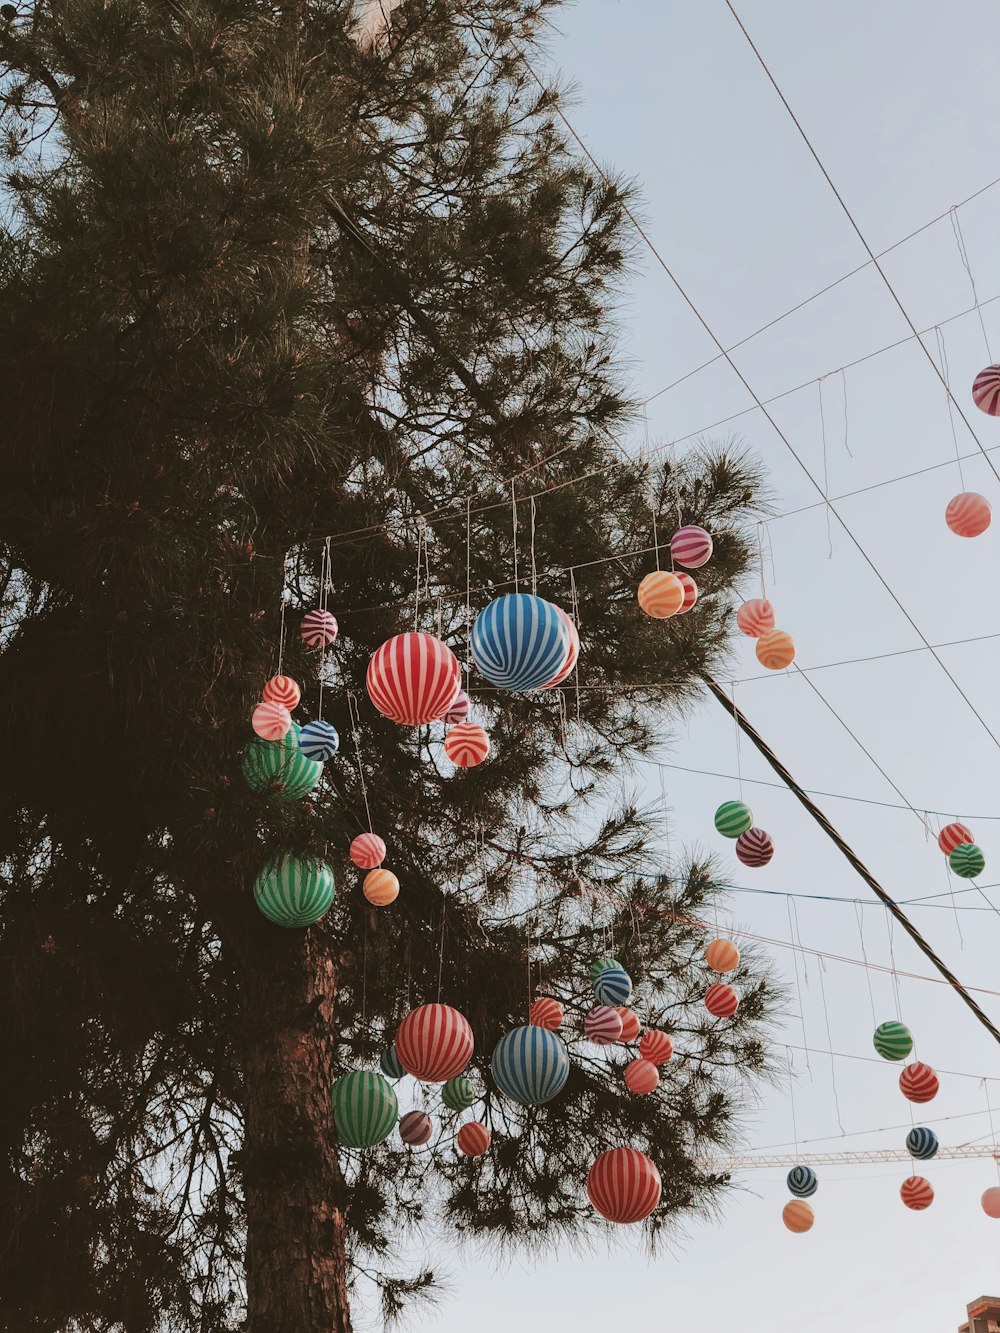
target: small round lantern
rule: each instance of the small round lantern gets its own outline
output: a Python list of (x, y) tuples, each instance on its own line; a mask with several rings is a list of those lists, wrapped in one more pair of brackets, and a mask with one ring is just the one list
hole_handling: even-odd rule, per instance
[(793, 1199), (784, 1206), (782, 1213), (782, 1222), (788, 1230), (796, 1234), (803, 1234), (812, 1228), (815, 1219), (813, 1210), (809, 1204), (803, 1200)]
[(622, 967), (609, 967), (601, 971), (593, 982), (593, 991), (599, 1004), (615, 1008), (628, 1003), (632, 993), (632, 981)]
[(730, 986), (724, 983), (716, 983), (707, 990), (704, 999), (704, 1004), (709, 1013), (718, 1018), (730, 1018), (736, 1013), (739, 1006), (739, 998), (735, 990)]
[(359, 1148), (374, 1146), (387, 1139), (396, 1123), (398, 1115), (398, 1103), (395, 1092), (385, 1077), (369, 1071), (353, 1071), (335, 1081), (333, 1092), (334, 1118), (340, 1142), (346, 1146)]
[(338, 624), (336, 618), (328, 611), (316, 609), (309, 612), (303, 617), (300, 627), (300, 637), (306, 646), (315, 649), (322, 649), (334, 643), (338, 633)]
[(657, 1066), (667, 1063), (673, 1056), (673, 1043), (669, 1035), (657, 1029), (647, 1029), (643, 1034), (640, 1040), (639, 1049), (641, 1058)]
[(290, 711), (298, 706), (301, 696), (300, 686), (290, 677), (282, 675), (276, 675), (267, 681), (262, 691), (262, 701), (281, 704)]
[(381, 1054), (379, 1061), (381, 1072), (390, 1079), (397, 1080), (405, 1076), (405, 1072), (396, 1055), (394, 1046), (389, 1046)]
[(491, 1061), (492, 1076), (500, 1090), (514, 1101), (526, 1106), (541, 1105), (555, 1097), (563, 1088), (569, 1075), (570, 1063), (565, 1045), (555, 1034), (544, 1028), (529, 1025), (515, 1029), (501, 1038), (494, 1050)]
[(655, 1091), (659, 1084), (659, 1074), (656, 1065), (649, 1061), (639, 1058), (629, 1063), (626, 1067), (624, 1073), (624, 1079), (627, 1087), (634, 1095), (647, 1095)]
[(396, 1054), (405, 1070), (422, 1082), (443, 1083), (463, 1072), (472, 1058), (474, 1043), (472, 1029), (462, 1014), (452, 1007), (442, 1004), (425, 1004), (411, 1011), (400, 1023), (395, 1040)]
[(399, 1122), (399, 1131), (402, 1141), (410, 1146), (425, 1146), (433, 1136), (434, 1124), (431, 1115), (421, 1110), (413, 1110), (404, 1115)]
[(588, 1012), (584, 1021), (584, 1033), (591, 1042), (600, 1045), (610, 1045), (619, 1041), (622, 1035), (623, 1025), (621, 1016), (616, 1009), (605, 1005), (598, 1005)]
[(532, 1004), (529, 1011), (529, 1025), (541, 1027), (554, 1032), (560, 1028), (564, 1018), (563, 1006), (557, 1001), (550, 997), (539, 997)]
[(983, 495), (973, 492), (964, 492), (957, 495), (948, 503), (945, 513), (947, 527), (956, 535), (963, 538), (973, 538), (979, 536), (989, 528), (992, 516), (990, 503)]
[(758, 660), (766, 669), (777, 671), (787, 669), (795, 659), (795, 647), (793, 639), (787, 632), (777, 629), (769, 630), (757, 640), (756, 653)]
[(673, 559), (679, 564), (690, 569), (702, 567), (711, 558), (713, 551), (713, 538), (703, 527), (688, 525), (677, 530), (670, 539), (670, 548)]
[(739, 967), (740, 959), (740, 951), (733, 941), (726, 939), (718, 938), (709, 943), (705, 951), (705, 960), (709, 968), (719, 974), (724, 974), (735, 971)]
[(675, 575), (681, 583), (684, 593), (684, 600), (677, 614), (685, 614), (693, 609), (698, 597), (698, 588), (692, 576), (684, 572), (677, 571)]
[(358, 835), (351, 842), (349, 852), (352, 862), (360, 869), (370, 870), (379, 867), (382, 863), (385, 857), (387, 849), (383, 838), (370, 832)]
[(253, 890), (255, 901), (262, 914), (275, 924), (288, 928), (303, 928), (313, 925), (323, 917), (332, 905), (335, 894), (334, 876), (330, 868), (319, 860), (283, 855), (269, 861), (254, 880)]
[(795, 1166), (790, 1170), (786, 1179), (789, 1191), (797, 1198), (802, 1199), (809, 1198), (817, 1192), (818, 1182), (815, 1172), (808, 1166), (800, 1164)]
[(389, 905), (397, 898), (400, 890), (399, 880), (394, 873), (381, 867), (372, 870), (366, 875), (363, 884), (363, 895), (372, 906), (381, 907)]
[(932, 1068), (925, 1063), (917, 1062), (905, 1066), (900, 1075), (899, 1082), (900, 1090), (906, 1099), (915, 1103), (926, 1103), (934, 1098), (939, 1090), (939, 1080)]
[(876, 1052), (886, 1060), (897, 1061), (905, 1059), (913, 1049), (913, 1040), (911, 1032), (901, 1021), (886, 1021), (878, 1026), (873, 1035), (873, 1044)]
[(743, 865), (753, 868), (759, 868), (767, 865), (774, 856), (774, 844), (769, 834), (758, 828), (753, 828), (738, 836), (735, 849), (737, 857)]
[(977, 845), (970, 843), (963, 843), (956, 847), (949, 855), (949, 865), (953, 873), (962, 878), (971, 879), (978, 877), (985, 868), (985, 856)]
[(469, 1108), (477, 1100), (477, 1092), (471, 1080), (464, 1075), (460, 1075), (446, 1081), (442, 1088), (442, 1101), (451, 1111), (460, 1112)]
[(684, 589), (677, 575), (667, 571), (653, 571), (643, 578), (637, 590), (637, 599), (641, 610), (648, 616), (658, 619), (670, 618), (680, 611), (684, 602)]
[(476, 617), (471, 634), (471, 652), (477, 668), (493, 686), (515, 692), (526, 692), (544, 687), (558, 674), (564, 665), (571, 646), (571, 639), (564, 614), (553, 604), (535, 595), (515, 592), (495, 599)]
[(995, 416), (1000, 415), (1000, 366), (993, 365), (986, 368), (977, 375), (973, 383), (972, 392), (973, 399), (977, 407), (988, 415)]
[(458, 767), (467, 768), (479, 765), (486, 759), (490, 751), (490, 741), (486, 731), (479, 725), (468, 721), (452, 725), (447, 731), (444, 743), (444, 749), (448, 759)]
[(467, 721), (471, 705), (469, 697), (465, 689), (460, 689), (442, 719), (446, 726), (450, 726)]
[(759, 638), (776, 627), (776, 617), (772, 604), (764, 598), (746, 600), (738, 610), (736, 616), (737, 625), (741, 632), (749, 637)]
[(655, 1164), (646, 1154), (632, 1148), (617, 1148), (601, 1154), (595, 1161), (588, 1172), (586, 1187), (588, 1197), (595, 1210), (607, 1220), (615, 1223), (628, 1224), (642, 1221), (653, 1212), (660, 1200), (662, 1188), (660, 1176)]
[(609, 968), (614, 968), (621, 969), (622, 965), (619, 961), (613, 958), (605, 956), (597, 959), (590, 965), (589, 972), (590, 982), (594, 982), (599, 974), (603, 971)]
[(322, 762), (334, 758), (339, 751), (339, 736), (335, 728), (329, 722), (322, 720), (314, 720), (302, 727), (298, 735), (298, 746), (303, 755), (314, 762)]
[(439, 720), (450, 706), (460, 687), (461, 667), (454, 654), (441, 640), (425, 633), (404, 633), (389, 639), (371, 657), (367, 671), (366, 682), (368, 694), (377, 710), (390, 720), (402, 725), (415, 726)]
[(491, 1134), (486, 1126), (478, 1122), (469, 1122), (462, 1125), (458, 1132), (456, 1141), (458, 1149), (463, 1155), (473, 1158), (482, 1156), (489, 1150), (491, 1141)]
[(906, 1179), (900, 1187), (900, 1196), (905, 1206), (913, 1210), (923, 1210), (930, 1206), (934, 1199), (934, 1190), (926, 1178), (914, 1175)]
[(981, 1197), (981, 1205), (985, 1214), (992, 1219), (996, 1219), (1000, 1218), (1000, 1186), (995, 1186), (987, 1189)]
[(749, 807), (741, 801), (734, 801), (723, 802), (717, 809), (714, 816), (715, 829), (724, 837), (735, 839), (752, 828), (753, 824), (753, 816)]
[(276, 742), (284, 739), (292, 727), (292, 719), (288, 708), (282, 704), (274, 702), (262, 702), (254, 709), (251, 720), (252, 727), (257, 736), (268, 742)]
[(641, 1025), (638, 1015), (628, 1007), (620, 1006), (615, 1009), (622, 1019), (622, 1032), (619, 1040), (624, 1043), (631, 1043), (637, 1039), (641, 1030)]
[(972, 831), (966, 826), (957, 821), (943, 827), (938, 836), (938, 845), (943, 854), (948, 856), (959, 846), (963, 844), (974, 844), (974, 837)]
[(934, 1157), (939, 1149), (939, 1140), (934, 1131), (925, 1127), (913, 1127), (906, 1137), (906, 1147), (911, 1156), (919, 1160), (928, 1160)]

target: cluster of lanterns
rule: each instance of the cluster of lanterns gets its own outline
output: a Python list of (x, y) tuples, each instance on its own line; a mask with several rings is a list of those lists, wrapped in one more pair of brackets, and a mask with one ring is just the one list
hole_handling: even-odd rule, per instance
[(759, 662), (768, 670), (785, 670), (791, 665), (795, 657), (795, 644), (790, 634), (776, 627), (776, 616), (771, 602), (764, 597), (746, 600), (736, 613), (737, 626), (742, 633), (757, 640), (756, 653)]
[(715, 812), (714, 820), (716, 829), (722, 836), (736, 840), (735, 852), (741, 863), (750, 868), (759, 868), (767, 865), (774, 856), (774, 844), (770, 834), (754, 826), (752, 810), (743, 802), (734, 800), (722, 803)]
[(950, 869), (959, 877), (971, 879), (978, 877), (985, 868), (985, 858), (983, 852), (974, 842), (971, 830), (957, 821), (945, 826), (938, 835), (938, 845), (943, 854), (947, 856)]
[[(989, 528), (992, 518), (991, 507), (987, 499), (979, 493), (964, 491), (955, 496), (947, 505), (945, 513), (946, 524), (953, 533), (964, 538), (973, 538), (979, 536)], [(1000, 366), (992, 365), (977, 374), (972, 387), (972, 397), (977, 407), (989, 416), (1000, 416)]]
[[(723, 975), (737, 970), (740, 962), (740, 952), (735, 943), (729, 939), (717, 938), (709, 943), (705, 951), (705, 960), (709, 968), (718, 974)], [(730, 1018), (734, 1016), (739, 1006), (739, 996), (733, 987), (726, 983), (718, 982), (709, 986), (704, 998), (705, 1007), (712, 1016), (719, 1018)]]
[[(658, 569), (646, 575), (639, 584), (637, 598), (641, 611), (654, 619), (666, 619), (690, 611), (697, 601), (698, 589), (693, 577), (684, 571), (662, 571)], [(669, 542), (672, 562), (688, 569), (699, 568), (708, 562), (713, 552), (713, 539), (705, 529), (695, 525), (688, 525), (676, 530)]]
[[(904, 1061), (911, 1053), (914, 1047), (912, 1033), (900, 1020), (890, 1020), (879, 1024), (873, 1035), (874, 1050), (884, 1059), (895, 1062)], [(939, 1089), (939, 1080), (933, 1068), (918, 1061), (904, 1067), (899, 1076), (899, 1088), (905, 1098), (914, 1103), (923, 1104), (933, 1100)], [(926, 1178), (914, 1174), (907, 1178), (900, 1187), (900, 1196), (905, 1206), (918, 1211), (929, 1207), (934, 1198), (933, 1188)], [(912, 1158), (919, 1161), (931, 1160), (939, 1150), (939, 1141), (934, 1131), (925, 1127), (915, 1127), (907, 1134), (905, 1145)]]

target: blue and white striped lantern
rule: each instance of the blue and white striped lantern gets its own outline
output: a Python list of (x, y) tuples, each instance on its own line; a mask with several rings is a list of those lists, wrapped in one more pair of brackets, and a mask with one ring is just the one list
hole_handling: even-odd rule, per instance
[(534, 1025), (516, 1028), (502, 1038), (494, 1049), (491, 1064), (493, 1078), (500, 1090), (514, 1101), (527, 1106), (540, 1105), (552, 1099), (562, 1090), (568, 1078), (570, 1065), (567, 1050), (561, 1039), (549, 1030)]
[(593, 990), (599, 1004), (615, 1008), (627, 1004), (632, 994), (632, 981), (627, 973), (620, 965), (603, 969), (593, 981)]
[(938, 1151), (940, 1144), (937, 1136), (931, 1129), (924, 1127), (914, 1127), (906, 1136), (906, 1147), (911, 1156), (920, 1160), (927, 1160), (934, 1157)]
[(524, 692), (542, 688), (558, 673), (570, 649), (570, 638), (565, 619), (556, 606), (535, 595), (516, 593), (496, 598), (477, 617), (471, 633), (471, 650), (477, 668), (490, 683), (505, 690)]
[(787, 1178), (787, 1185), (791, 1193), (798, 1198), (807, 1198), (815, 1194), (818, 1187), (818, 1180), (813, 1170), (805, 1165), (796, 1165), (789, 1172)]
[(314, 720), (303, 726), (298, 736), (298, 745), (301, 752), (310, 760), (321, 762), (334, 758), (339, 749), (339, 736), (332, 724), (323, 720)]
[(380, 1069), (384, 1075), (393, 1080), (398, 1080), (405, 1076), (405, 1071), (397, 1056), (394, 1045), (390, 1045), (382, 1053), (379, 1060)]

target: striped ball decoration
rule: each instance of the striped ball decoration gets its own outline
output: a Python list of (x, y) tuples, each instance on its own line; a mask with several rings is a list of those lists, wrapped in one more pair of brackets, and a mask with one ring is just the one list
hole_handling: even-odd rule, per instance
[(604, 968), (593, 982), (593, 990), (598, 1003), (613, 1008), (627, 1004), (632, 994), (632, 983), (630, 977), (621, 966)]
[(675, 562), (689, 569), (699, 568), (708, 562), (713, 552), (713, 538), (704, 528), (694, 525), (687, 525), (677, 530), (670, 539), (670, 551)]
[(477, 723), (463, 722), (451, 726), (447, 731), (444, 743), (445, 754), (452, 763), (461, 768), (467, 768), (479, 765), (486, 759), (490, 751), (490, 740), (485, 730)]
[(630, 1043), (638, 1039), (641, 1029), (641, 1025), (638, 1015), (631, 1009), (623, 1006), (615, 1008), (622, 1020), (622, 1029), (620, 1041), (624, 1043)]
[(757, 640), (756, 653), (758, 660), (766, 669), (777, 671), (787, 669), (795, 659), (795, 646), (792, 637), (785, 631), (775, 629), (767, 632)]
[(442, 719), (446, 726), (450, 726), (467, 721), (471, 705), (469, 696), (463, 688), (459, 690)]
[(741, 632), (749, 637), (759, 638), (775, 628), (776, 618), (772, 604), (765, 597), (746, 600), (738, 610), (736, 616), (737, 625)]
[(673, 1056), (673, 1044), (670, 1036), (658, 1029), (647, 1029), (643, 1034), (640, 1040), (639, 1049), (641, 1058), (657, 1066), (667, 1063)]
[(414, 1110), (405, 1114), (399, 1121), (399, 1131), (402, 1141), (409, 1146), (425, 1146), (433, 1136), (434, 1122), (429, 1114), (421, 1110)]
[(269, 792), (285, 803), (300, 799), (309, 794), (323, 778), (323, 764), (308, 759), (299, 749), (298, 741), (300, 729), (294, 725), (286, 737), (276, 742), (267, 742), (256, 738), (248, 743), (242, 752), (241, 765), (244, 777), (251, 790), (259, 794)]
[(813, 1210), (809, 1204), (803, 1200), (793, 1199), (786, 1204), (782, 1211), (782, 1220), (785, 1227), (791, 1232), (797, 1234), (803, 1234), (811, 1229), (815, 1220)]
[(570, 642), (564, 661), (554, 677), (540, 688), (547, 690), (560, 685), (572, 672), (576, 665), (580, 649), (580, 639), (575, 623), (561, 608), (557, 607), (557, 611), (564, 620)]
[(900, 1188), (900, 1196), (905, 1206), (910, 1209), (919, 1211), (928, 1208), (934, 1201), (934, 1192), (930, 1183), (926, 1178), (914, 1175), (904, 1180)]
[(487, 1127), (479, 1122), (468, 1122), (459, 1129), (456, 1141), (458, 1149), (463, 1155), (473, 1158), (482, 1156), (490, 1149), (491, 1135)]
[(336, 618), (325, 610), (316, 609), (309, 612), (303, 617), (300, 627), (300, 636), (303, 643), (309, 648), (322, 649), (331, 645), (336, 639), (338, 632), (338, 624)]
[(397, 1057), (394, 1046), (389, 1046), (382, 1053), (379, 1060), (380, 1068), (383, 1074), (390, 1079), (397, 1080), (405, 1076), (405, 1072)]
[(985, 856), (979, 847), (972, 843), (963, 843), (956, 847), (949, 855), (949, 865), (953, 873), (962, 878), (972, 879), (980, 875), (985, 867)]
[(319, 860), (283, 855), (269, 861), (256, 877), (253, 887), (254, 898), (260, 911), (273, 923), (288, 928), (305, 928), (320, 920), (330, 908), (334, 900), (335, 888), (333, 871)]
[(371, 870), (365, 877), (362, 888), (365, 899), (373, 906), (382, 907), (389, 905), (397, 898), (400, 890), (399, 880), (394, 873), (381, 867)]
[(600, 973), (609, 968), (614, 968), (621, 969), (622, 965), (619, 961), (611, 957), (606, 956), (597, 959), (590, 965), (589, 972), (590, 982), (594, 982)]
[(938, 836), (938, 845), (943, 854), (947, 856), (959, 846), (963, 844), (974, 844), (973, 832), (966, 826), (958, 822), (953, 822), (943, 827)]
[(374, 869), (381, 865), (384, 860), (387, 851), (385, 842), (381, 837), (370, 832), (358, 835), (351, 842), (349, 851), (350, 859), (358, 868), (367, 870)]
[(948, 528), (956, 535), (963, 538), (973, 538), (979, 536), (990, 527), (992, 515), (990, 503), (983, 495), (973, 492), (962, 492), (955, 496), (946, 507), (945, 518)]
[(268, 680), (262, 690), (262, 700), (266, 702), (273, 702), (281, 704), (290, 711), (299, 705), (301, 697), (301, 691), (299, 686), (292, 678), (282, 675), (276, 675)]
[(1000, 416), (1000, 366), (993, 365), (986, 368), (977, 375), (973, 383), (972, 392), (973, 399), (977, 407), (988, 415), (995, 416)]
[(570, 637), (565, 618), (554, 604), (534, 595), (515, 592), (495, 599), (477, 617), (472, 628), (471, 645), (472, 656), (479, 671), (493, 686), (514, 692), (525, 692), (541, 688), (553, 680), (563, 666), (570, 648)]
[(817, 1192), (818, 1182), (815, 1172), (809, 1167), (801, 1164), (795, 1166), (790, 1170), (786, 1179), (789, 1191), (797, 1198), (802, 1199), (809, 1198)]
[(462, 1014), (452, 1007), (442, 1004), (425, 1004), (411, 1011), (402, 1021), (397, 1031), (395, 1042), (396, 1053), (404, 1069), (419, 1080), (434, 1083), (443, 1083), (462, 1073), (472, 1058), (474, 1043), (472, 1029)]
[(714, 816), (715, 829), (724, 837), (735, 839), (752, 828), (753, 824), (753, 816), (749, 807), (741, 801), (732, 800), (722, 803), (717, 809)]
[(570, 1063), (565, 1044), (553, 1033), (536, 1025), (516, 1028), (503, 1037), (494, 1049), (491, 1062), (492, 1076), (499, 1089), (512, 1100), (526, 1106), (541, 1105), (551, 1100), (563, 1089), (569, 1075)]
[(449, 1109), (456, 1112), (460, 1112), (471, 1107), (477, 1098), (477, 1092), (471, 1080), (462, 1074), (446, 1081), (442, 1088), (442, 1100)]
[(604, 1005), (598, 1005), (589, 1011), (584, 1020), (584, 1033), (591, 1042), (600, 1045), (612, 1045), (621, 1039), (623, 1029), (622, 1017), (617, 1009)]
[(931, 1067), (921, 1062), (916, 1062), (905, 1067), (900, 1074), (899, 1082), (900, 1090), (906, 1099), (915, 1103), (925, 1103), (933, 1100), (939, 1089), (938, 1077)]
[(323, 720), (314, 720), (302, 727), (297, 739), (299, 749), (306, 758), (317, 762), (321, 762), (334, 758), (339, 750), (339, 736), (332, 724)]
[(424, 633), (404, 633), (389, 639), (371, 656), (365, 683), (372, 703), (383, 716), (401, 725), (415, 726), (437, 721), (448, 710), (460, 687), (460, 665), (453, 652), (439, 639)]
[(735, 849), (737, 857), (743, 865), (753, 868), (759, 868), (767, 865), (774, 856), (774, 845), (770, 835), (763, 830), (755, 827), (741, 834), (737, 840)]
[(616, 1148), (601, 1154), (595, 1161), (588, 1172), (586, 1188), (589, 1201), (598, 1213), (608, 1221), (621, 1224), (630, 1224), (642, 1221), (654, 1211), (660, 1200), (662, 1187), (659, 1173), (653, 1161), (641, 1151), (629, 1148)]
[(934, 1131), (925, 1127), (914, 1127), (906, 1136), (906, 1147), (911, 1156), (919, 1160), (928, 1160), (934, 1157), (939, 1149), (939, 1140)]
[(283, 704), (274, 702), (262, 702), (254, 709), (251, 720), (252, 727), (257, 736), (266, 741), (275, 742), (284, 739), (292, 729), (292, 719), (289, 710)]
[(557, 1001), (549, 997), (539, 997), (532, 1004), (529, 1011), (529, 1024), (555, 1032), (560, 1028), (564, 1018), (563, 1006)]
[(340, 1141), (345, 1146), (359, 1148), (375, 1146), (389, 1137), (398, 1119), (398, 1103), (395, 1092), (385, 1077), (369, 1071), (353, 1071), (336, 1080), (333, 1089), (334, 1120)]
[(740, 951), (733, 941), (726, 939), (718, 938), (709, 943), (705, 951), (705, 960), (709, 968), (719, 974), (725, 974), (737, 970), (740, 962)]
[(704, 1004), (710, 1014), (718, 1018), (730, 1018), (736, 1013), (739, 1006), (739, 998), (735, 990), (730, 986), (724, 983), (716, 983), (709, 988), (704, 997)]
[(913, 1049), (913, 1038), (911, 1032), (902, 1022), (891, 1020), (882, 1023), (877, 1027), (873, 1035), (873, 1044), (876, 1051), (882, 1058), (892, 1061), (900, 1061), (906, 1059)]
[(684, 589), (678, 577), (670, 571), (653, 571), (643, 578), (637, 590), (637, 599), (641, 610), (648, 616), (658, 619), (670, 618), (680, 612), (684, 602)]
[(647, 1095), (655, 1091), (659, 1084), (659, 1074), (656, 1065), (649, 1061), (639, 1058), (627, 1064), (624, 1073), (624, 1080), (627, 1087), (634, 1095)]
[(1000, 1219), (1000, 1186), (994, 1186), (986, 1190), (981, 1197), (981, 1205), (984, 1212), (987, 1216), (993, 1219)]
[(685, 614), (693, 609), (698, 597), (698, 588), (692, 576), (684, 572), (676, 572), (675, 575), (681, 583), (684, 591), (684, 600), (677, 614)]

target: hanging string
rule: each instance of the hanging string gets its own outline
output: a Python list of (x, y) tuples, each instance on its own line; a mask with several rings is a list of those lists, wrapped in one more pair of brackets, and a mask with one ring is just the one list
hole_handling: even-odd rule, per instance
[(471, 643), (472, 623), (471, 600), (471, 496), (466, 496), (466, 597), (465, 614), (466, 636), (465, 668), (466, 684), (468, 684), (471, 666)]
[(368, 1031), (366, 1021), (367, 958), (368, 952), (368, 913), (364, 913), (363, 944), (362, 990), (361, 1003), (361, 1024), (362, 1060), (367, 1059), (368, 1037)]
[(418, 515), (416, 520), (417, 530), (416, 571), (414, 606), (414, 633), (417, 633), (420, 602), (421, 564), (422, 551), (426, 540), (426, 526), (424, 518)]
[(352, 737), (354, 741), (357, 770), (368, 824), (369, 832), (374, 832), (361, 759), (360, 732), (360, 720), (356, 697), (348, 690), (347, 697)]
[(535, 544), (536, 522), (536, 502), (533, 494), (530, 500), (530, 550), (532, 594), (537, 596), (537, 578)]
[(825, 506), (828, 543), (828, 559), (832, 558), (833, 554), (832, 537), (832, 523), (829, 500), (829, 485), (826, 428), (823, 395), (823, 376), (817, 380), (821, 428), (823, 475), (824, 480), (823, 491)]
[(855, 901), (854, 908), (858, 926), (860, 940), (860, 944), (871, 1008), (873, 1026), (878, 1026), (878, 1023), (871, 980), (871, 970), (869, 966), (864, 942), (863, 915), (860, 902)]
[(763, 538), (763, 533), (764, 523), (760, 520), (757, 525), (757, 536), (758, 556), (761, 598), (766, 600), (765, 564)]
[(836, 1063), (832, 1053), (833, 1046), (829, 1014), (825, 989), (825, 982), (824, 978), (826, 967), (824, 958), (820, 957), (819, 962), (819, 978), (828, 1044), (831, 1053), (830, 1058), (831, 1082), (837, 1122), (841, 1133), (846, 1133), (842, 1122), (840, 1105), (835, 1073)]
[(894, 923), (891, 914), (886, 913), (886, 917), (890, 960), (890, 972), (895, 1002), (897, 1020), (902, 1022), (899, 982), (894, 954), (894, 933), (893, 929)]
[(965, 243), (958, 211), (958, 206), (952, 206), (949, 212), (952, 227), (960, 257), (968, 276), (972, 293), (974, 305), (981, 326), (989, 364), (994, 364), (988, 335)]
[(286, 605), (284, 581), (283, 581), (281, 593), (279, 644), (278, 663), (277, 674), (282, 675), (283, 654), (285, 644), (286, 624)]
[(946, 397), (950, 427), (953, 439), (953, 444), (960, 480), (962, 492), (966, 489), (964, 479), (961, 456), (957, 436), (952, 395), (950, 389), (950, 375), (943, 331), (939, 326), (935, 324), (934, 329), (936, 339), (941, 373), (946, 385)]
[(807, 1036), (805, 1020), (802, 989), (799, 974), (799, 955), (801, 946), (796, 947), (795, 936), (790, 908), (790, 900), (786, 900), (786, 908), (788, 916), (790, 946), (792, 950), (796, 989), (800, 1014), (800, 1021), (803, 1037), (803, 1048), (805, 1052), (807, 1069), (812, 1080), (812, 1072), (809, 1057), (809, 1044)]
[[(786, 1045), (786, 1060), (788, 1072), (789, 1095), (795, 1156), (798, 1157), (798, 1138), (794, 1091), (794, 1083), (795, 1079), (792, 1053), (790, 1047)], [(808, 1062), (808, 1051), (807, 1053), (807, 1064)]]
[(511, 486), (512, 524), (513, 556), (513, 572), (515, 591), (517, 593), (519, 585), (518, 562), (518, 541), (517, 537), (518, 529), (517, 503), (515, 491), (515, 483), (512, 478)]
[(849, 457), (853, 459), (853, 454), (850, 448), (849, 441), (848, 398), (846, 375), (846, 370), (842, 368), (840, 372), (842, 383), (843, 405), (844, 445), (846, 451)]
[[(574, 568), (570, 566), (569, 571), (571, 616), (578, 632), (580, 628), (580, 614), (578, 590), (576, 585)], [(579, 670), (579, 655), (573, 669), (573, 676), (576, 700), (576, 718), (578, 725), (580, 722), (580, 710), (581, 704)]]
[(439, 965), (437, 995), (437, 1004), (441, 1003), (444, 951), (445, 939), (446, 909), (447, 899), (442, 896), (440, 937), (439, 954)]
[[(327, 536), (321, 558), (320, 583), (320, 609), (323, 614), (327, 611), (329, 593), (332, 589), (332, 581), (330, 569), (331, 563), (331, 537)], [(327, 670), (328, 648), (324, 637), (324, 642), (322, 647), (319, 668), (318, 718), (322, 721), (323, 709), (323, 694)]]
[(737, 682), (733, 679), (730, 686), (730, 690), (733, 707), (736, 745), (736, 761), (740, 800), (743, 801), (744, 795), (741, 760), (741, 732), (739, 724), (739, 711), (736, 706), (735, 691)]
[(990, 1133), (990, 1141), (991, 1145), (994, 1150), (994, 1164), (997, 1171), (998, 1183), (1000, 1183), (1000, 1160), (995, 1153), (997, 1147), (993, 1121), (993, 1109), (990, 1103), (989, 1091), (986, 1079), (981, 1080), (986, 1101)]

